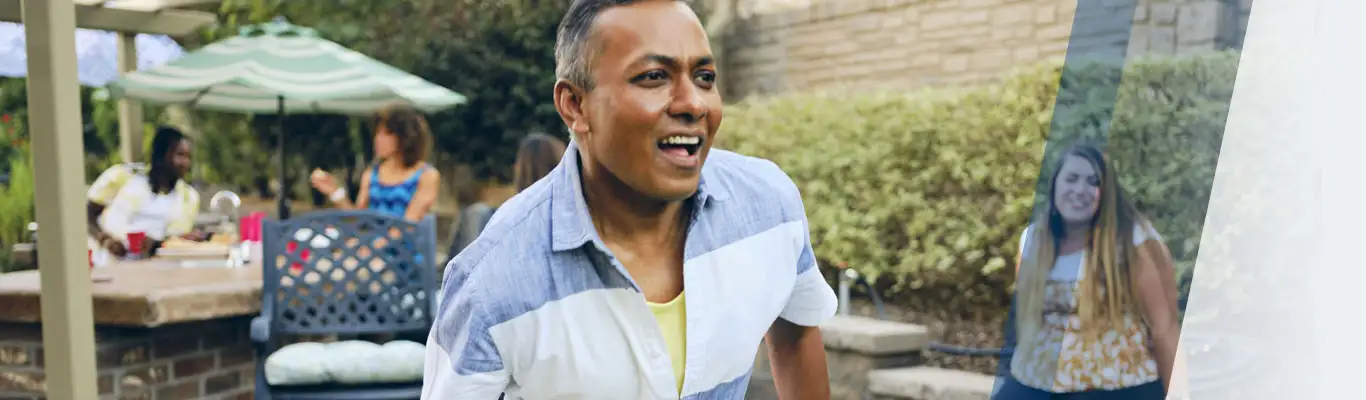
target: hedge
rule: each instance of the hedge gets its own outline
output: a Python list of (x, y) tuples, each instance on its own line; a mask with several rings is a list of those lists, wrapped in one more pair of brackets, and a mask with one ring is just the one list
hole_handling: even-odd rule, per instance
[[(1225, 52), (1186, 58), (1140, 60), (1125, 65), (1115, 107), (1098, 106), (1094, 98), (1105, 95), (1106, 80), (1113, 80), (1118, 70), (1099, 64), (1069, 66), (1068, 81), (1061, 82), (1062, 62), (1050, 62), (1014, 71), (997, 84), (960, 88), (933, 88), (910, 91), (835, 91), (788, 94), (752, 100), (728, 107), (717, 146), (775, 161), (798, 183), (805, 201), (817, 254), (828, 265), (841, 262), (887, 284), (891, 295), (901, 294), (964, 313), (1008, 304), (1020, 231), (1029, 223), (1047, 142), (1064, 143), (1083, 137), (1095, 138), (1109, 124), (1108, 149), (1132, 198), (1165, 238), (1183, 274), (1193, 268), (1238, 61), (1237, 53)], [(1053, 117), (1061, 83), (1068, 112)]]

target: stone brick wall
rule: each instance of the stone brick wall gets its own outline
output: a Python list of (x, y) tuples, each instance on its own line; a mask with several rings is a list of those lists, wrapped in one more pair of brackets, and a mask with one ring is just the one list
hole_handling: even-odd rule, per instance
[(1241, 48), (1253, 0), (1142, 0), (1135, 10), (1134, 25), (1129, 49), (1131, 55), (1179, 55), (1234, 48)]
[(734, 101), (750, 95), (841, 86), (900, 88), (990, 80), (1017, 66), (1061, 57), (1067, 52), (1079, 1), (1085, 11), (1125, 14), (1107, 9), (1133, 10), (1134, 25), (1128, 32), (1113, 30), (1123, 23), (1106, 23), (1081, 26), (1075, 46), (1111, 46), (1126, 50), (1130, 56), (1148, 54), (1175, 54), (1239, 47), (1252, 0), (824, 0), (804, 8), (751, 16), (738, 21), (726, 41), (727, 100)]
[[(229, 319), (173, 325), (156, 328), (120, 328), (98, 327), (96, 331), (97, 380), (101, 400), (249, 400), (253, 398), (255, 356), (248, 338), (249, 318)], [(45, 384), (41, 330), (37, 324), (0, 323), (0, 399), (29, 400), (44, 399)]]

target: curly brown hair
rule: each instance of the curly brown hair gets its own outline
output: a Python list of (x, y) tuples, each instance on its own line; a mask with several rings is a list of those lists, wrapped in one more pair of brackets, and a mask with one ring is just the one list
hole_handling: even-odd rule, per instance
[(372, 121), (372, 126), (376, 128), (382, 127), (397, 138), (400, 161), (404, 167), (411, 168), (427, 160), (432, 140), (430, 130), (423, 114), (417, 109), (406, 103), (399, 102), (388, 105), (376, 113)]

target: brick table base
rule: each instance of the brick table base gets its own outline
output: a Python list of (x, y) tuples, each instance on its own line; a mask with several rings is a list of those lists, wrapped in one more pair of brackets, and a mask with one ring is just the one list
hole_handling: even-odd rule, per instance
[[(250, 317), (236, 317), (198, 322), (183, 323), (152, 328), (129, 328), (100, 326), (96, 328), (97, 372), (100, 400), (186, 400), (197, 399), (220, 400), (249, 400), (253, 398), (254, 370), (254, 354), (248, 339)], [(0, 400), (28, 400), (45, 399), (45, 382), (41, 328), (39, 324), (0, 322)]]

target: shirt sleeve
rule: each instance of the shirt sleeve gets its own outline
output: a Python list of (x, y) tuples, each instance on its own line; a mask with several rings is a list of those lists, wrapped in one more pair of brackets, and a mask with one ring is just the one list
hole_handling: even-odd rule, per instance
[(182, 198), (182, 203), (178, 213), (167, 228), (167, 237), (173, 237), (187, 234), (193, 231), (195, 223), (199, 213), (200, 199), (198, 192), (191, 186), (183, 183), (177, 186), (183, 191)]
[(1151, 240), (1161, 241), (1163, 240), (1161, 236), (1152, 225), (1150, 221), (1136, 221), (1132, 237), (1135, 246), (1141, 245), (1145, 242)]
[(471, 268), (455, 267), (463, 260), (458, 256), (447, 269), (449, 275), (439, 297), (437, 317), (427, 342), (422, 395), (422, 400), (467, 399), (498, 399), (510, 383), (510, 373), (505, 367), (500, 353), (493, 340), (491, 319), (487, 311), (482, 288), (474, 281), (478, 277), (471, 277)]
[(106, 169), (92, 184), (88, 190), (87, 195), (88, 201), (107, 206), (112, 202), (120, 190), (133, 174), (132, 170), (127, 166), (120, 164)]
[(794, 183), (784, 175), (786, 188), (785, 192), (786, 198), (783, 203), (791, 205), (790, 214), (798, 216), (800, 232), (796, 233), (799, 242), (796, 270), (796, 278), (791, 296), (779, 316), (786, 321), (803, 326), (817, 326), (836, 314), (838, 301), (833, 290), (822, 274), (815, 258), (809, 232), (809, 225), (800, 193)]
[(117, 191), (109, 199), (104, 210), (99, 218), (100, 228), (106, 233), (115, 238), (121, 238), (126, 236), (133, 213), (142, 203), (150, 192), (149, 188), (137, 182), (126, 180), (119, 185)]

